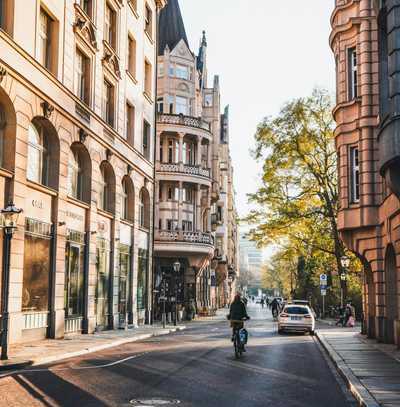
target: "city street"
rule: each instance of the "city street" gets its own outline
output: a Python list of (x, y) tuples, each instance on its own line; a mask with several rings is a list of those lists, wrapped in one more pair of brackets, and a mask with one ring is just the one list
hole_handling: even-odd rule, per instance
[(322, 354), (315, 338), (307, 335), (290, 335), (278, 336), (270, 312), (252, 304), (248, 309), (252, 318), (248, 325), (250, 337), (247, 351), (239, 361), (235, 360), (230, 340), (230, 332), (227, 321), (221, 320), (194, 323), (185, 331), (176, 334), (134, 343), (48, 366), (22, 371), (5, 376), (0, 379), (0, 406), (43, 406), (141, 406), (162, 405), (161, 400), (170, 401), (167, 405), (196, 406), (271, 406), (338, 407), (355, 405)]

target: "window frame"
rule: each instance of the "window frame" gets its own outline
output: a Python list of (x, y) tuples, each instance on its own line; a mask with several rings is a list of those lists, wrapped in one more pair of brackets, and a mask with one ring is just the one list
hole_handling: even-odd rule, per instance
[[(52, 39), (51, 41), (54, 20), (50, 15), (45, 8), (40, 5), (39, 13), (38, 34), (39, 39), (38, 44), (38, 58), (41, 65), (51, 72), (52, 69)], [(43, 17), (46, 23), (45, 27), (45, 33), (43, 30)]]
[(112, 5), (109, 1), (106, 1), (105, 7), (104, 18), (104, 40), (115, 52), (117, 49), (118, 18), (117, 11)]
[(356, 47), (352, 47), (347, 49), (347, 58), (348, 80), (348, 97), (349, 101), (351, 101), (358, 98), (358, 59)]
[(141, 149), (142, 153), (142, 154), (146, 159), (150, 161), (151, 157), (151, 126), (149, 122), (145, 119), (143, 119), (142, 143)]
[(115, 102), (116, 88), (114, 83), (104, 76), (103, 79), (103, 104), (102, 108), (103, 120), (110, 126), (114, 128), (116, 122), (115, 113)]
[(153, 11), (152, 9), (147, 2), (145, 2), (144, 17), (144, 30), (150, 39), (151, 40), (153, 40)]
[(137, 43), (135, 38), (129, 32), (128, 36), (127, 63), (127, 71), (131, 76), (134, 80), (136, 80), (137, 70)]
[(358, 204), (360, 201), (360, 162), (359, 149), (358, 145), (354, 145), (349, 147), (349, 172), (350, 184), (349, 182), (350, 190), (350, 204)]
[[(77, 45), (75, 52), (75, 58), (76, 62), (75, 67), (75, 95), (84, 103), (88, 106), (90, 106), (91, 100), (91, 58)], [(78, 74), (78, 60), (80, 56), (82, 59), (82, 67), (81, 71), (80, 86), (78, 83), (79, 79)]]

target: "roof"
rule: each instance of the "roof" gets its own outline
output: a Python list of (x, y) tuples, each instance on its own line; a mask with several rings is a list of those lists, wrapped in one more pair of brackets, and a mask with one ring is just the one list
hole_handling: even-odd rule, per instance
[(161, 10), (160, 14), (159, 27), (159, 47), (158, 51), (159, 55), (163, 55), (165, 49), (167, 45), (172, 51), (180, 41), (184, 40), (189, 49), (190, 49), (184, 25), (182, 15), (180, 9), (178, 0), (169, 0), (167, 6)]

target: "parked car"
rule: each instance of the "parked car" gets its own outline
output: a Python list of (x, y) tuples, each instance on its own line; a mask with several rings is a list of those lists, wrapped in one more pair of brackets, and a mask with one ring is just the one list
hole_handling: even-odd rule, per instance
[(289, 304), (284, 307), (282, 312), (278, 315), (278, 333), (280, 334), (287, 331), (294, 332), (308, 332), (312, 335), (314, 335), (315, 329), (315, 319), (314, 314), (310, 307), (306, 305), (293, 304)]

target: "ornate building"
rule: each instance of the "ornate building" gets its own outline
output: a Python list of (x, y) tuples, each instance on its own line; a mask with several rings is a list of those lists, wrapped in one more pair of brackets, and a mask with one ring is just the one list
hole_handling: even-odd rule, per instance
[[(159, 305), (165, 285), (178, 292), (178, 304), (182, 305), (195, 304), (198, 312), (205, 314), (218, 307), (217, 280), (215, 269), (219, 261), (215, 256), (215, 230), (222, 220), (218, 215), (217, 204), (221, 196), (220, 174), (221, 116), (219, 78), (215, 76), (212, 86), (208, 86), (207, 69), (207, 42), (204, 32), (197, 57), (190, 49), (177, 0), (170, 0), (160, 15), (160, 36), (158, 52), (158, 78), (157, 101), (158, 107), (156, 153), (156, 184), (155, 237), (156, 277), (154, 282), (156, 295), (155, 304)], [(178, 276), (174, 275), (172, 265), (177, 259), (181, 263), (181, 268)], [(224, 278), (219, 278), (220, 284), (227, 276), (227, 272)]]
[(158, 10), (164, 6), (165, 0), (81, 0), (62, 2), (49, 0), (31, 1), (1, 0), (0, 5), (0, 205), (12, 201), (23, 210), (11, 247), (10, 299), (10, 342), (17, 342), (46, 337), (58, 338), (73, 332), (89, 333), (102, 329), (111, 329), (144, 322), (151, 312), (152, 210), (154, 169), (156, 30)]
[(400, 208), (399, 202), (400, 192), (400, 143), (398, 127), (398, 104), (400, 87), (399, 76), (400, 62), (397, 44), (400, 30), (400, 2), (396, 0), (379, 1), (359, 0), (336, 0), (336, 6), (331, 19), (332, 29), (330, 41), (336, 60), (337, 70), (337, 105), (334, 111), (334, 116), (337, 123), (336, 140), (339, 162), (340, 208), (338, 224), (345, 244), (362, 260), (364, 268), (364, 327), (369, 336), (388, 343), (400, 343), (399, 300)]

